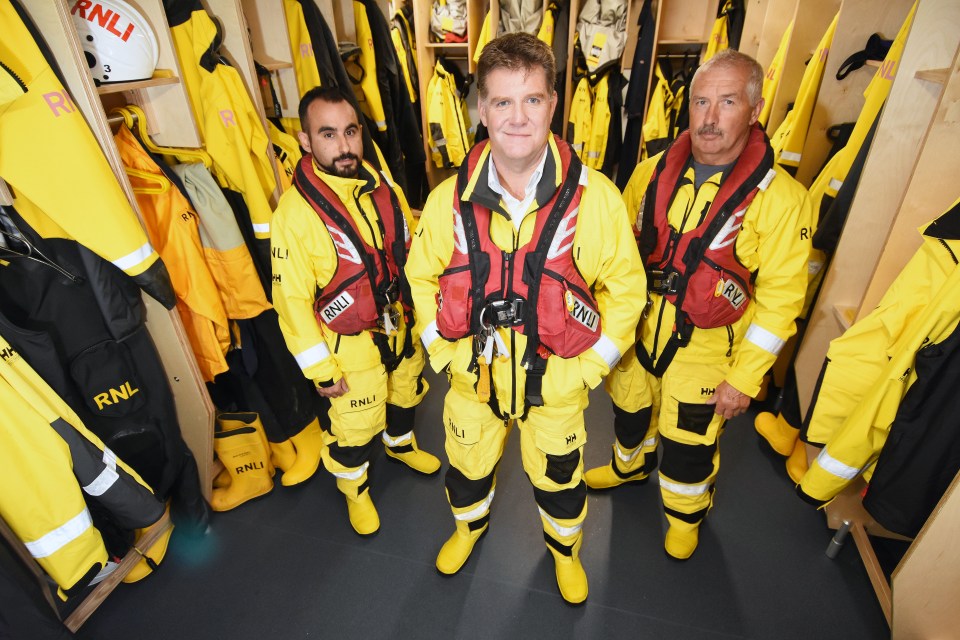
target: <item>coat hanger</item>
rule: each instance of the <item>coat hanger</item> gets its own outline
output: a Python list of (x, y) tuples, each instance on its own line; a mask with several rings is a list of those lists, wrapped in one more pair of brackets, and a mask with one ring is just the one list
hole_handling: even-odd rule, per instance
[(128, 105), (124, 107), (116, 107), (111, 110), (111, 114), (117, 114), (123, 118), (124, 125), (132, 131), (148, 151), (160, 155), (174, 158), (178, 161), (185, 161), (199, 162), (209, 169), (212, 165), (212, 159), (205, 150), (198, 148), (162, 147), (155, 144), (150, 137), (147, 127), (146, 115), (138, 105)]
[(125, 173), (129, 176), (145, 182), (147, 184), (132, 185), (133, 189), (136, 193), (151, 194), (161, 194), (167, 192), (172, 184), (169, 181), (154, 174), (124, 166)]
[(37, 247), (29, 239), (17, 226), (15, 208), (11, 205), (0, 204), (0, 258), (4, 259), (17, 258), (30, 260), (54, 269), (63, 276), (75, 283), (83, 282), (84, 278), (65, 269), (49, 258)]

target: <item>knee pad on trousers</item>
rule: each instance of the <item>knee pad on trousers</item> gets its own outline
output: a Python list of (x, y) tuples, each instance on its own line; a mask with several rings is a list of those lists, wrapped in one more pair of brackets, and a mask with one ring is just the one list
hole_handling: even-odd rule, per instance
[(641, 445), (649, 428), (652, 415), (652, 407), (647, 407), (637, 412), (629, 412), (613, 404), (615, 437), (622, 446), (628, 449), (633, 449)]
[(450, 504), (455, 508), (462, 508), (472, 505), (488, 496), (493, 486), (496, 469), (489, 475), (483, 478), (475, 480), (467, 478), (463, 473), (451, 465), (446, 472), (445, 481), (445, 486)]
[(546, 462), (546, 467), (545, 474), (548, 479), (559, 485), (568, 484), (572, 479), (574, 473), (577, 469), (580, 462), (580, 448), (563, 455), (545, 454)]
[(587, 488), (582, 480), (578, 485), (572, 488), (551, 492), (534, 487), (533, 489), (536, 503), (545, 512), (554, 519), (571, 519), (578, 518), (581, 514), (585, 505)]
[(386, 431), (389, 436), (396, 437), (404, 435), (413, 430), (415, 419), (416, 407), (403, 408), (388, 402), (386, 406)]
[(714, 458), (717, 448), (717, 444), (707, 445), (692, 445), (680, 443), (665, 437), (661, 437), (661, 443), (663, 447), (663, 454), (660, 463), (660, 472), (674, 481), (690, 484), (694, 484), (702, 482), (711, 476), (714, 471)]
[(362, 445), (349, 447), (342, 446), (335, 442), (331, 443), (328, 448), (330, 457), (335, 461), (345, 467), (350, 468), (360, 467), (365, 462), (369, 460), (371, 453), (373, 444), (373, 440), (371, 440)]

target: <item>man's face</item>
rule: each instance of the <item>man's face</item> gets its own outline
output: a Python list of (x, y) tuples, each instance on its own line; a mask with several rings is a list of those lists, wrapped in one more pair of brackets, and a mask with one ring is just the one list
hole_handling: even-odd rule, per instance
[(763, 99), (759, 100), (757, 105), (751, 107), (746, 90), (748, 70), (737, 67), (728, 68), (720, 67), (710, 69), (696, 77), (691, 93), (689, 113), (692, 153), (697, 162), (710, 165), (724, 165), (735, 161), (746, 146), (751, 126), (756, 122), (763, 107)]
[(495, 161), (524, 165), (528, 162), (534, 163), (538, 161), (546, 143), (557, 100), (555, 91), (548, 85), (542, 68), (536, 67), (529, 70), (513, 70), (498, 68), (490, 72), (486, 79), (487, 97), (479, 100), (479, 114), (481, 121), (487, 128)]
[(362, 155), (362, 131), (353, 107), (347, 101), (332, 103), (321, 100), (315, 100), (308, 106), (307, 117), (308, 131), (298, 132), (298, 139), (305, 150), (311, 154), (319, 168), (326, 173), (342, 177), (354, 178), (358, 176)]

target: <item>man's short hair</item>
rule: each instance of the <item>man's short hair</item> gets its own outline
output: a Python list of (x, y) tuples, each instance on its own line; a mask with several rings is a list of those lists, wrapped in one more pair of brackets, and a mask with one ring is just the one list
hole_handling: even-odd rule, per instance
[(552, 93), (555, 84), (556, 70), (556, 63), (552, 48), (534, 36), (524, 32), (517, 32), (503, 35), (489, 42), (483, 49), (477, 64), (477, 86), (480, 99), (485, 99), (487, 94), (486, 79), (492, 71), (503, 68), (512, 71), (522, 70), (528, 72), (540, 67), (544, 73), (548, 92)]
[(715, 68), (722, 68), (729, 69), (733, 68), (745, 70), (748, 74), (745, 89), (751, 107), (755, 107), (762, 97), (764, 74), (763, 68), (754, 58), (733, 49), (726, 49), (717, 53), (697, 69), (691, 83), (691, 89), (699, 75)]
[(346, 102), (352, 106), (357, 116), (358, 123), (362, 124), (361, 116), (355, 105), (343, 91), (337, 87), (330, 86), (326, 87), (317, 86), (306, 92), (301, 99), (298, 109), (301, 131), (308, 132), (309, 127), (308, 122), (308, 111), (311, 104), (318, 100), (332, 104)]

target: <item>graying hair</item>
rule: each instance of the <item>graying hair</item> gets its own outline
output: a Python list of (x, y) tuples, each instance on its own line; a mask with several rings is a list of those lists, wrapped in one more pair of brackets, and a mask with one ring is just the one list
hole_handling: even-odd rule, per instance
[(748, 72), (748, 76), (745, 91), (751, 107), (755, 107), (759, 102), (762, 96), (764, 76), (763, 68), (754, 58), (733, 49), (726, 49), (717, 53), (697, 69), (691, 83), (692, 89), (698, 76), (714, 68), (738, 68)]

